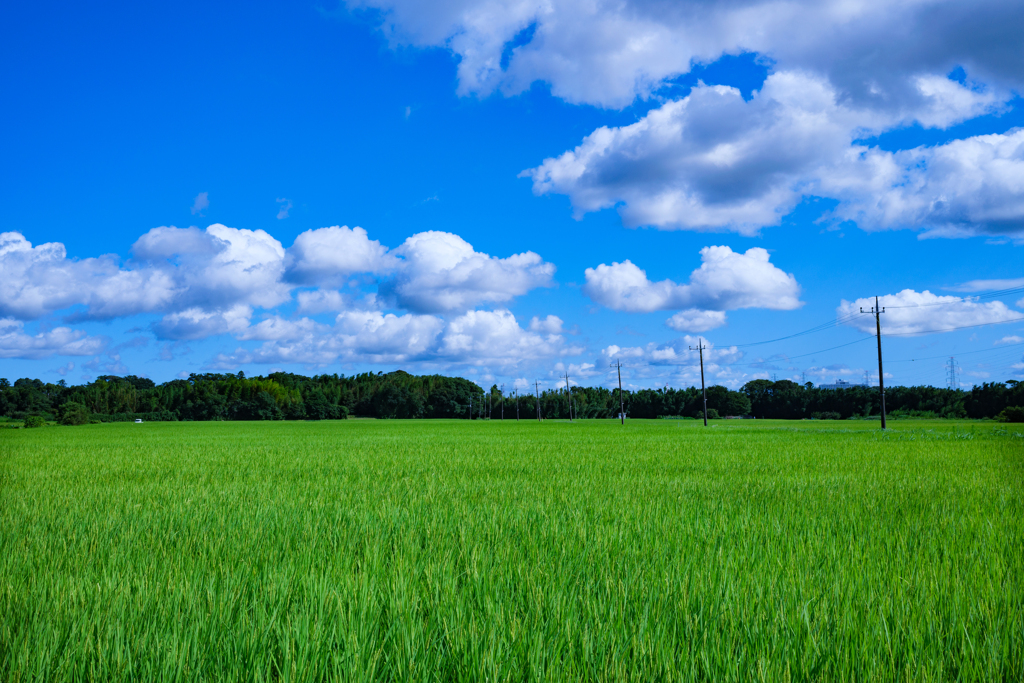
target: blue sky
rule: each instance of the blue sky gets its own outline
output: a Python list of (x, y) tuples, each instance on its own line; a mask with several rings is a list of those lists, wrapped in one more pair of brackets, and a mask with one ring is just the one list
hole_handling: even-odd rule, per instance
[[(3, 92), (0, 270), (0, 376), (84, 382), (101, 374), (139, 374), (161, 381), (200, 371), (337, 373), (402, 370), (464, 375), (485, 385), (551, 383), (566, 369), (578, 384), (609, 384), (609, 363), (621, 358), (630, 386), (686, 386), (700, 381), (692, 344), (707, 339), (710, 381), (736, 387), (755, 377), (878, 382), (871, 318), (857, 314), (863, 299), (882, 295), (887, 383), (945, 385), (948, 356), (956, 356), (962, 385), (1024, 377), (1024, 123), (1019, 36), (1024, 10), (1011, 3), (862, 3), (849, 15), (841, 3), (733, 4), (438, 2), (368, 0), (345, 4), (59, 5), (6, 7), (7, 37), (1, 46)], [(756, 345), (839, 320), (812, 333)]]

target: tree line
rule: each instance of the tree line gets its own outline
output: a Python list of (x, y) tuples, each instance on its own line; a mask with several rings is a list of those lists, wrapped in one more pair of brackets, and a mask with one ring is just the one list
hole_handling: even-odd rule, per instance
[[(324, 374), (311, 377), (281, 372), (255, 377), (238, 374), (203, 373), (158, 384), (144, 377), (106, 375), (81, 386), (23, 378), (12, 383), (0, 378), (0, 417), (17, 420), (56, 420), (67, 424), (135, 420), (317, 420), (356, 417), (388, 418), (536, 419), (538, 402), (542, 418), (606, 419), (618, 417), (620, 400), (617, 389), (578, 386), (532, 393), (504, 392), (495, 385), (487, 391), (468, 379), (438, 375), (415, 376), (403, 371), (351, 375)], [(868, 387), (825, 389), (789, 381), (752, 380), (736, 391), (718, 385), (707, 388), (708, 417), (745, 417), (783, 419), (842, 419), (877, 416), (880, 412), (879, 390)], [(926, 386), (886, 388), (887, 413), (893, 417), (992, 418), (1016, 414), (1024, 404), (1024, 383), (1013, 381), (986, 383), (966, 391)], [(628, 418), (701, 418), (704, 404), (699, 387), (623, 390), (622, 401)]]

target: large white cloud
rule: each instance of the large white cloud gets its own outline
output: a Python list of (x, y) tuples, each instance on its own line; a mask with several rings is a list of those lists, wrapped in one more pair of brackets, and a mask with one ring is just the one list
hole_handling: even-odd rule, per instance
[[(777, 310), (790, 310), (800, 306), (800, 288), (794, 276), (786, 273), (771, 263), (769, 253), (763, 248), (752, 248), (741, 254), (726, 246), (712, 246), (701, 249), (702, 265), (691, 273), (689, 283), (680, 285), (670, 280), (651, 282), (644, 271), (628, 260), (610, 265), (603, 264), (585, 271), (584, 293), (597, 303), (615, 310), (634, 312), (648, 312), (660, 310), (696, 309), (703, 311), (722, 311), (756, 307)], [(711, 321), (705, 316), (705, 324)]]
[(107, 346), (108, 340), (103, 337), (90, 336), (82, 330), (75, 330), (65, 327), (60, 327), (47, 331), (42, 331), (34, 335), (24, 332), (24, 323), (10, 318), (0, 318), (0, 358), (13, 359), (28, 359), (32, 360), (46, 358), (54, 355), (75, 356), (86, 356), (98, 354)]
[[(893, 153), (852, 144), (856, 140), (912, 123), (941, 128), (986, 113), (1000, 111), (1024, 85), (1024, 56), (1018, 33), (1024, 22), (1024, 4), (996, 0), (962, 3), (951, 0), (824, 0), (743, 0), (709, 3), (698, 0), (449, 0), (423, 5), (412, 0), (350, 0), (349, 6), (380, 8), (383, 29), (393, 44), (446, 47), (459, 56), (459, 90), (461, 94), (518, 93), (540, 80), (568, 102), (622, 108), (638, 97), (649, 97), (673, 78), (727, 54), (757, 53), (773, 62), (774, 72), (747, 103), (735, 89), (698, 85), (688, 97), (662, 105), (631, 126), (597, 129), (573, 149), (523, 173), (533, 178), (535, 192), (568, 194), (577, 215), (617, 206), (626, 225), (648, 225), (671, 229), (726, 229), (748, 234), (776, 223), (809, 193), (841, 200), (834, 217), (855, 220), (865, 229), (923, 228), (927, 236), (1024, 235), (1024, 189), (1021, 184), (1020, 132), (962, 140), (935, 148)], [(946, 77), (959, 66), (968, 76), (956, 80)]]
[(365, 229), (359, 227), (334, 226), (302, 232), (288, 250), (286, 261), (289, 279), (302, 284), (314, 284), (320, 287), (336, 287), (344, 283), (345, 279), (354, 274), (384, 272), (394, 267), (394, 258), (389, 256), (387, 248), (375, 240), (370, 240)]
[[(785, 69), (813, 70), (828, 78), (848, 101), (894, 112), (927, 106), (928, 92), (921, 92), (918, 81), (923, 76), (945, 74), (959, 64), (982, 79), (1018, 89), (1024, 82), (1024, 56), (1019, 49), (1019, 28), (1024, 22), (1024, 6), (1003, 0), (980, 0), (971, 4), (946, 0), (737, 0), (711, 3), (697, 0), (442, 0), (426, 4), (413, 0), (348, 0), (348, 6), (382, 8), (382, 26), (392, 43), (442, 47), (457, 54), (460, 94), (519, 93), (537, 81), (549, 84), (553, 93), (569, 102), (621, 108), (638, 96), (648, 96), (669, 78), (689, 72), (694, 63), (709, 63), (724, 55), (748, 51), (764, 54)], [(515, 47), (517, 34), (529, 42)]]
[(666, 325), (674, 330), (682, 332), (705, 332), (723, 326), (726, 322), (726, 314), (722, 311), (712, 311), (696, 309), (686, 309), (675, 314), (666, 321)]
[[(972, 326), (1024, 319), (1024, 312), (1015, 311), (999, 301), (981, 303), (959, 297), (935, 295), (927, 290), (922, 292), (906, 289), (897, 293), (879, 297), (879, 305), (886, 310), (879, 316), (883, 335), (913, 335), (945, 331)], [(876, 332), (876, 321), (872, 314), (859, 314), (861, 309), (868, 311), (875, 306), (875, 298), (861, 298), (851, 301), (842, 300), (836, 314), (841, 318), (853, 317), (845, 323), (871, 335)]]
[[(418, 232), (393, 252), (369, 238), (363, 228), (332, 227), (303, 232), (288, 251), (269, 233), (214, 224), (203, 230), (196, 228), (157, 227), (142, 235), (132, 247), (132, 258), (122, 264), (117, 256), (81, 259), (68, 258), (64, 245), (56, 242), (33, 246), (20, 232), (0, 233), (0, 315), (25, 320), (63, 311), (73, 319), (108, 319), (146, 313), (163, 314), (153, 328), (158, 337), (171, 340), (196, 340), (227, 333), (246, 339), (278, 339), (287, 326), (267, 320), (251, 329), (249, 322), (257, 309), (271, 310), (292, 300), (293, 290), (304, 284), (318, 287), (296, 293), (299, 314), (349, 311), (358, 316), (388, 303), (417, 313), (432, 312), (461, 313), (479, 304), (504, 303), (536, 287), (551, 285), (555, 267), (531, 251), (501, 259), (479, 252), (454, 233)], [(386, 298), (370, 292), (357, 297), (335, 290), (351, 276), (361, 274), (378, 283)]]
[(891, 153), (878, 150), (850, 149), (847, 161), (822, 174), (819, 182), (822, 193), (842, 200), (833, 213), (839, 218), (852, 220), (865, 229), (924, 227), (923, 237), (963, 237), (983, 233), (1008, 235), (1024, 239), (1024, 128), (1005, 133), (972, 137), (933, 147), (923, 147)]
[[(1013, 233), (1024, 231), (1024, 131), (976, 137), (929, 148), (890, 152), (853, 143), (870, 131), (881, 131), (902, 121), (902, 117), (852, 108), (826, 80), (804, 73), (782, 72), (770, 75), (761, 91), (746, 102), (737, 89), (720, 86), (697, 86), (688, 97), (662, 105), (632, 125), (616, 128), (602, 127), (586, 137), (579, 146), (526, 171), (536, 194), (568, 194), (577, 216), (616, 205), (626, 225), (699, 230), (727, 229), (749, 235), (778, 222), (806, 195), (821, 195), (841, 200), (834, 216), (855, 221), (864, 229), (927, 228), (931, 235), (955, 236), (980, 232)], [(917, 112), (916, 119), (944, 125), (985, 111), (997, 102), (988, 95), (947, 79), (920, 78), (917, 86), (930, 94), (927, 107)]]
[(234, 354), (222, 354), (214, 360), (212, 367), (229, 368), (244, 363), (298, 363), (322, 365), (338, 362), (390, 363), (437, 363), (460, 366), (494, 366), (511, 367), (526, 361), (582, 352), (581, 348), (568, 346), (561, 334), (550, 332), (544, 334), (523, 329), (510, 311), (501, 309), (494, 311), (469, 310), (447, 321), (437, 316), (410, 313), (399, 315), (374, 311), (347, 311), (338, 315), (333, 326), (318, 324), (308, 319), (293, 321), (277, 318), (270, 318), (235, 335), (240, 339), (263, 339), (267, 342), (256, 350), (238, 349)]
[(53, 311), (81, 305), (87, 306), (93, 316), (99, 318), (116, 317), (159, 308), (168, 304), (175, 296), (175, 283), (164, 272), (149, 270), (133, 271), (121, 269), (116, 255), (76, 260), (67, 258), (66, 249), (62, 243), (48, 243), (34, 246), (19, 232), (0, 233), (0, 314), (21, 319), (35, 319)]
[(448, 232), (430, 231), (414, 234), (393, 252), (402, 259), (396, 275), (382, 284), (380, 290), (382, 295), (393, 298), (399, 307), (419, 313), (436, 313), (448, 311), (463, 311), (483, 303), (504, 303), (535, 288), (551, 285), (555, 267), (533, 252), (526, 252), (505, 258), (499, 258), (475, 251), (471, 245), (459, 236)]
[(263, 231), (238, 230), (214, 223), (205, 230), (158, 227), (141, 236), (132, 248), (134, 259), (123, 268), (115, 255), (77, 260), (68, 258), (63, 243), (48, 243), (34, 247), (19, 233), (0, 234), (0, 313), (27, 320), (75, 306), (86, 307), (73, 318), (109, 319), (150, 312), (178, 313), (195, 309), (208, 315), (240, 305), (270, 307), (289, 299), (289, 287), (282, 282), (284, 250), (279, 242)]

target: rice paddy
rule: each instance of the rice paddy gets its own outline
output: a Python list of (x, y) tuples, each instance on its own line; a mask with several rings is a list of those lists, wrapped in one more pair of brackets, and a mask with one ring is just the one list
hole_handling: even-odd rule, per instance
[(330, 422), (188, 423), (111, 424), (0, 431), (0, 680), (506, 681), (551, 680), (1023, 680), (1024, 667), (1024, 436), (1000, 424), (894, 421), (886, 434), (869, 422), (720, 421), (705, 430), (698, 421), (601, 422), (359, 421)]

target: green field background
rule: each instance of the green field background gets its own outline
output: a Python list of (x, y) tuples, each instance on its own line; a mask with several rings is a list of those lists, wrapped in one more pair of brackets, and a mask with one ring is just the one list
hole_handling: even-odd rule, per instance
[(902, 421), (883, 434), (870, 422), (721, 421), (705, 429), (697, 421), (568, 422), (353, 421), (112, 424), (0, 431), (0, 680), (512, 680), (1024, 680), (1024, 435), (1013, 425)]

